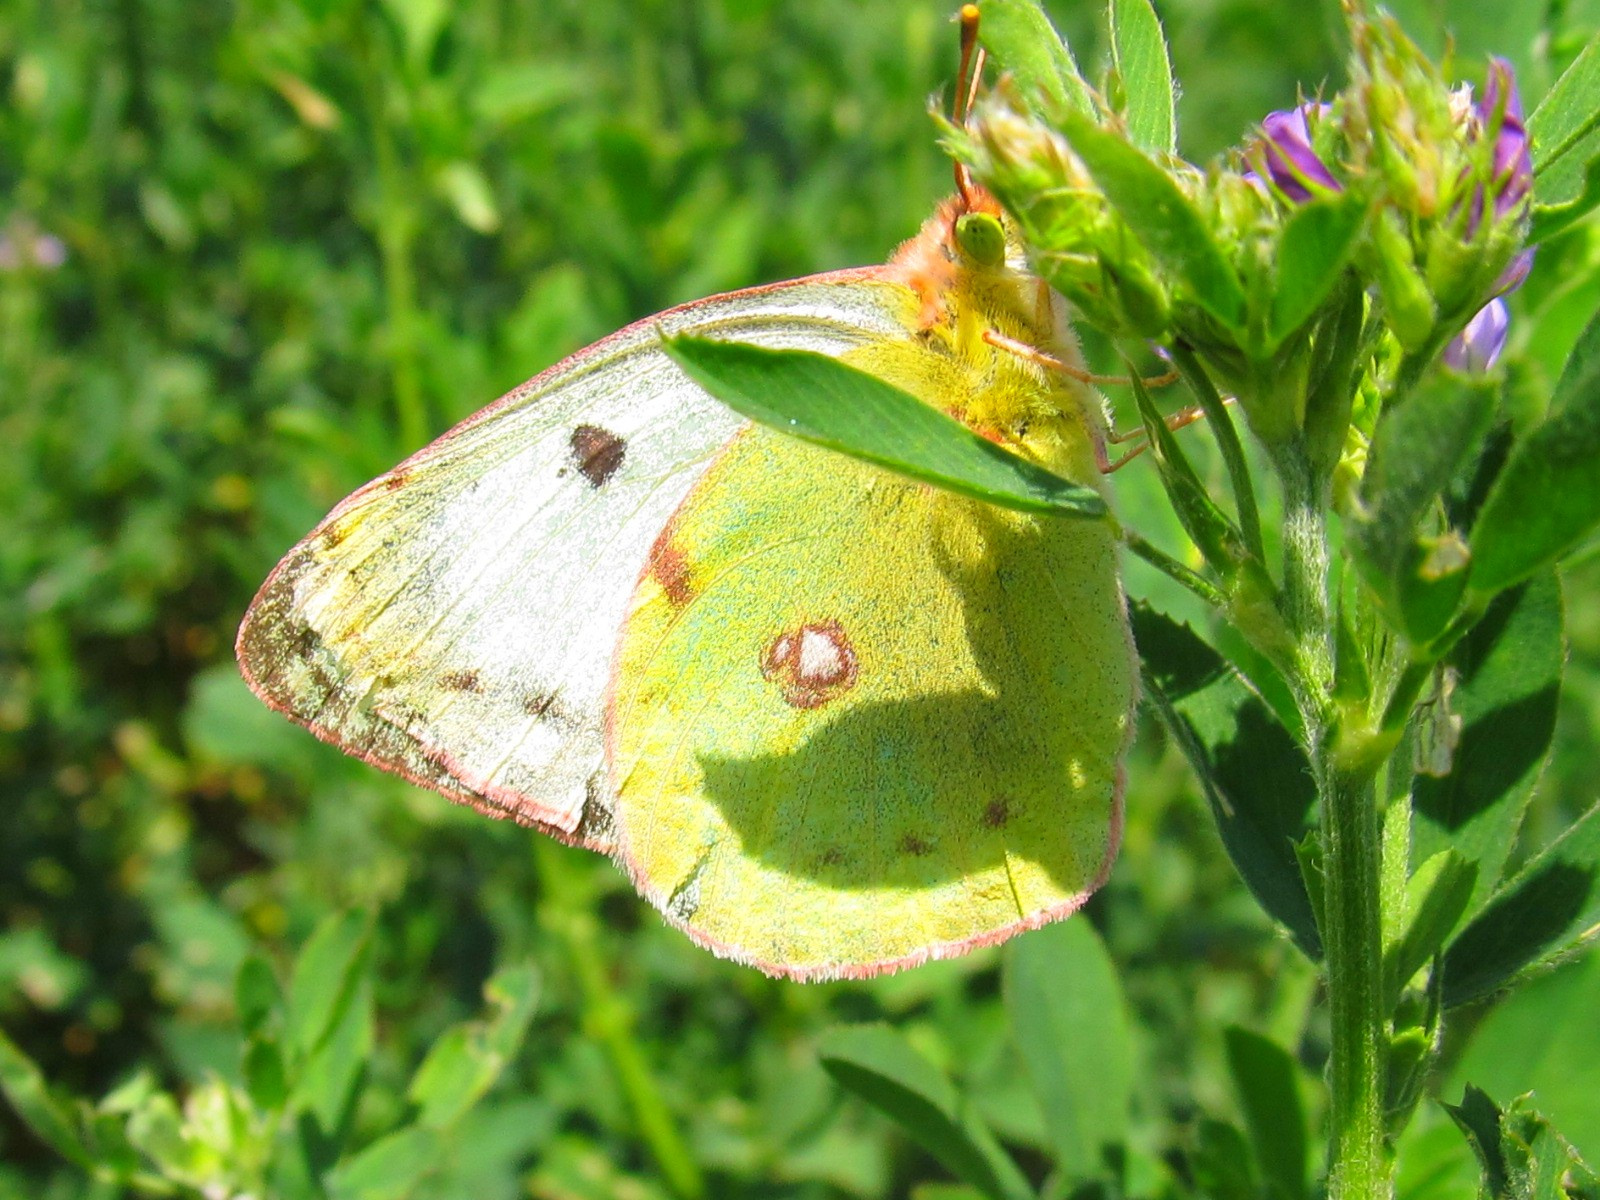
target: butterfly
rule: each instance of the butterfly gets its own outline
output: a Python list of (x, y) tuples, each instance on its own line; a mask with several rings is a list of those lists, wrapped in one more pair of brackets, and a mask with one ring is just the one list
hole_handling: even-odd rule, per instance
[(1106, 424), (1060, 298), (1034, 274), (997, 203), (958, 172), (959, 189), (888, 262), (710, 297), (643, 319), (539, 374), (342, 501), (271, 573), (244, 618), (236, 648), (245, 679), (267, 704), (353, 755), (482, 811), (613, 856), (648, 901), (699, 944), (774, 975), (803, 980), (868, 976), (987, 945), (1074, 912), (1106, 877), (1120, 837), (1124, 754), (1132, 733), (1138, 677), (1110, 522), (1012, 512), (946, 492), (744, 421), (690, 381), (663, 349), (663, 335), (685, 334), (825, 353), (898, 386), (1021, 456), (1077, 482), (1100, 488)]

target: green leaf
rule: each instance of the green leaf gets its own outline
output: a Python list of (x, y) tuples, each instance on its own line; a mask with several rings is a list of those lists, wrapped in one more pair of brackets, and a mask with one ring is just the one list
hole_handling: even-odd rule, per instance
[(381, 1138), (339, 1165), (332, 1175), (332, 1200), (400, 1200), (411, 1193), (429, 1173), (437, 1169), (445, 1155), (445, 1147), (434, 1129), (409, 1127)]
[(1067, 1178), (1084, 1183), (1107, 1178), (1127, 1139), (1133, 1072), (1133, 1055), (1128, 1014), (1115, 969), (1092, 925), (1082, 917), (1046, 927), (1016, 940), (1006, 951), (1002, 988), (1015, 1039), (1045, 1118), (1060, 1172)]
[(365, 913), (352, 911), (329, 915), (319, 923), (300, 952), (293, 969), (289, 993), (287, 1028), (290, 1044), (303, 1055), (312, 1052), (342, 1019), (364, 974), (371, 923)]
[(1136, 372), (1130, 369), (1129, 377), (1151, 453), (1174, 511), (1187, 533), (1210, 565), (1226, 579), (1232, 578), (1248, 556), (1239, 533), (1231, 521), (1212, 500), (1174, 434), (1160, 413)]
[(1554, 575), (1546, 575), (1500, 596), (1445, 660), (1458, 681), (1449, 693), (1447, 721), (1461, 723), (1448, 776), (1418, 775), (1412, 780), (1413, 848), (1417, 862), (1451, 848), (1478, 868), (1467, 917), (1474, 916), (1498, 884), (1528, 800), (1547, 755), (1554, 729), (1564, 655), (1561, 592)]
[(1392, 938), (1386, 936), (1383, 957), (1386, 1007), (1392, 1008), (1406, 984), (1441, 948), (1464, 914), (1471, 899), (1477, 874), (1477, 867), (1453, 850), (1444, 850), (1425, 860), (1406, 883), (1401, 914)]
[(1429, 1076), (1435, 1052), (1438, 1028), (1424, 1024), (1407, 1026), (1397, 1029), (1387, 1040), (1384, 1069), (1384, 1094), (1383, 1109), (1391, 1135), (1405, 1127), (1411, 1119)]
[(1397, 1136), (1398, 1169), (1396, 1176), (1396, 1194), (1406, 1200), (1458, 1200), (1475, 1194), (1478, 1173), (1471, 1153), (1453, 1122), (1448, 1119), (1441, 1105), (1430, 1105), (1421, 1108)]
[(1251, 1148), (1243, 1133), (1231, 1124), (1208, 1118), (1201, 1118), (1197, 1131), (1197, 1142), (1190, 1164), (1199, 1195), (1211, 1200), (1260, 1200), (1260, 1191), (1256, 1182)]
[(1306, 898), (1310, 905), (1315, 929), (1319, 931), (1325, 927), (1326, 913), (1326, 888), (1325, 851), (1318, 830), (1312, 829), (1292, 845)]
[(444, 165), (437, 177), (437, 186), (463, 223), (473, 231), (487, 236), (496, 232), (500, 227), (501, 219), (492, 187), (476, 164), (460, 160)]
[(0, 1088), (20, 1119), (44, 1142), (64, 1157), (87, 1170), (94, 1168), (94, 1154), (82, 1139), (80, 1123), (72, 1105), (54, 1093), (37, 1065), (18, 1048), (4, 1033), (0, 1031)]
[(473, 1106), (491, 1084), (501, 1065), (485, 1054), (467, 1026), (459, 1025), (449, 1029), (434, 1042), (406, 1090), (408, 1099), (421, 1106), (418, 1123), (437, 1128), (446, 1128)]
[(294, 1080), (291, 1102), (295, 1108), (313, 1114), (322, 1129), (337, 1136), (349, 1115), (360, 1086), (374, 1043), (371, 976), (362, 974), (346, 1000), (337, 1007), (338, 1020), (303, 1064)]
[(1600, 808), (1598, 804), (1527, 864), (1496, 893), (1492, 901), (1451, 946), (1445, 959), (1444, 996), (1447, 1005), (1457, 1005), (1488, 995), (1516, 979), (1568, 957), (1600, 931)]
[(1571, 201), (1582, 192), (1587, 166), (1600, 152), (1600, 128), (1595, 119), (1600, 116), (1600, 34), (1596, 34), (1550, 89), (1526, 123), (1532, 142), (1535, 177), (1534, 199), (1540, 205), (1556, 205)]
[(1135, 605), (1141, 651), (1151, 629), (1163, 628), (1162, 640), (1183, 644), (1186, 678), (1208, 681), (1176, 700), (1167, 696), (1156, 679), (1146, 672), (1146, 694), (1177, 745), (1196, 772), (1227, 851), (1252, 894), (1272, 918), (1284, 925), (1309, 958), (1321, 957), (1320, 937), (1295, 846), (1306, 836), (1315, 800), (1309, 766), (1302, 751), (1265, 703), (1196, 634), (1159, 613)]
[(1509, 458), (1496, 479), (1471, 535), (1474, 565), (1470, 582), (1475, 591), (1491, 594), (1522, 581), (1581, 542), (1600, 524), (1600, 465), (1600, 318), (1597, 314), (1583, 331), (1556, 387), (1547, 419), (1514, 444)]
[(1446, 374), (1440, 376), (1401, 405), (1385, 413), (1376, 430), (1362, 487), (1359, 514), (1347, 523), (1352, 558), (1372, 590), (1387, 621), (1415, 644), (1424, 645), (1438, 635), (1455, 613), (1467, 583), (1466, 563), (1442, 574), (1432, 571), (1433, 546), (1418, 534), (1430, 528), (1429, 516), (1486, 431), (1496, 406), (1494, 385)]
[(1507, 1182), (1507, 1168), (1501, 1149), (1501, 1112), (1492, 1100), (1481, 1090), (1470, 1085), (1465, 1090), (1461, 1104), (1456, 1106), (1445, 1104), (1445, 1109), (1455, 1121), (1479, 1160), (1486, 1195), (1497, 1198), (1504, 1195)]
[(1595, 997), (1600, 994), (1600, 953), (1594, 953), (1531, 980), (1495, 1005), (1471, 1031), (1470, 1039), (1459, 1051), (1441, 1088), (1448, 1094), (1472, 1081), (1496, 1095), (1515, 1095), (1530, 1091), (1536, 1093), (1541, 1108), (1591, 1162), (1600, 1157), (1600, 1088), (1597, 1084), (1597, 1066), (1600, 1062), (1600, 1023), (1595, 1020)]
[(499, 1011), (489, 1021), (453, 1026), (433, 1044), (407, 1090), (408, 1099), (422, 1107), (417, 1121), (435, 1128), (446, 1128), (462, 1118), (483, 1096), (511, 1062), (522, 1041), (534, 1011), (538, 990), (538, 974), (531, 964), (503, 970), (489, 981), (484, 992)]
[(1261, 1176), (1285, 1200), (1299, 1200), (1307, 1194), (1307, 1132), (1298, 1076), (1301, 1070), (1291, 1054), (1269, 1039), (1234, 1025), (1224, 1031), (1227, 1060)]
[(1069, 49), (1036, 0), (986, 0), (981, 9), (980, 40), (1015, 83), (1018, 94), (1031, 105), (1041, 96), (1048, 102), (1040, 109), (1045, 115), (1070, 110), (1086, 113), (1094, 111), (1091, 96)]
[(283, 997), (276, 975), (269, 963), (258, 955), (251, 955), (242, 962), (236, 979), (235, 994), (236, 1006), (241, 1032), (247, 1037), (255, 1035), (265, 1027), (276, 1013), (281, 1017)]
[(1065, 136), (1111, 204), (1154, 258), (1188, 287), (1194, 301), (1225, 326), (1238, 330), (1244, 321), (1245, 297), (1240, 281), (1211, 236), (1203, 217), (1168, 173), (1131, 144), (1080, 113), (1065, 113), (1060, 116), (1060, 132)]
[(1285, 225), (1275, 257), (1277, 274), (1267, 326), (1267, 339), (1262, 353), (1269, 354), (1319, 310), (1339, 282), (1366, 219), (1366, 206), (1350, 195), (1314, 200), (1299, 206)]
[(1158, 16), (1149, 0), (1110, 0), (1109, 17), (1114, 68), (1120, 80), (1125, 103), (1123, 115), (1133, 142), (1143, 149), (1160, 155), (1176, 152), (1175, 89), (1167, 45)]
[(143, 1103), (129, 1113), (126, 1128), (128, 1140), (138, 1151), (168, 1174), (185, 1172), (192, 1166), (196, 1148), (192, 1139), (186, 1135), (183, 1117), (174, 1098), (166, 1093), (156, 1092), (147, 1097)]
[(425, 60), (429, 57), (439, 36), (448, 22), (452, 7), (444, 0), (384, 0), (384, 5), (401, 32), (407, 57), (414, 69), (424, 69)]
[(695, 382), (742, 415), (784, 433), (979, 500), (1022, 511), (1098, 517), (1107, 513), (1104, 498), (1094, 489), (1061, 478), (979, 436), (954, 419), (887, 382), (823, 354), (797, 350), (777, 350), (686, 336), (663, 338), (664, 348)]
[(1185, 624), (1180, 624), (1141, 601), (1135, 601), (1130, 607), (1130, 619), (1143, 669), (1154, 679), (1169, 702), (1179, 701), (1229, 677), (1228, 663)]
[(1539, 1112), (1532, 1110), (1530, 1095), (1514, 1099), (1503, 1120), (1502, 1151), (1511, 1174), (1510, 1195), (1519, 1200), (1593, 1200), (1600, 1192), (1596, 1179), (1572, 1148)]
[(484, 1030), (484, 1043), (487, 1049), (508, 1061), (513, 1058), (521, 1046), (538, 1003), (540, 979), (537, 968), (530, 963), (501, 968), (484, 986), (485, 996), (495, 1011)]
[(289, 1090), (286, 1070), (281, 1050), (271, 1038), (251, 1037), (246, 1046), (242, 1064), (242, 1072), (246, 1088), (253, 1104), (264, 1112), (273, 1112), (283, 1107), (287, 1101)]
[(822, 1065), (837, 1082), (895, 1121), (911, 1138), (954, 1173), (994, 1200), (1020, 1200), (1033, 1194), (1021, 1172), (950, 1082), (898, 1032), (882, 1024), (834, 1028), (824, 1035), (818, 1048)]
[(1531, 1104), (1532, 1096), (1519, 1096), (1503, 1111), (1481, 1090), (1468, 1084), (1461, 1106), (1444, 1106), (1457, 1123), (1479, 1161), (1483, 1176), (1483, 1195), (1491, 1200), (1589, 1200), (1600, 1186), (1573, 1148)]
[(979, 1200), (983, 1193), (967, 1185), (961, 1184), (931, 1183), (919, 1183), (911, 1191), (911, 1200)]
[(1306, 397), (1303, 428), (1307, 454), (1314, 478), (1326, 478), (1334, 472), (1345, 450), (1354, 401), (1353, 376), (1362, 345), (1366, 306), (1366, 291), (1355, 272), (1343, 272), (1326, 304), (1322, 320), (1316, 326), (1310, 370), (1310, 389)]
[(1584, 171), (1580, 189), (1576, 197), (1564, 203), (1552, 205), (1538, 205), (1534, 207), (1527, 239), (1528, 245), (1538, 245), (1552, 240), (1565, 232), (1600, 206), (1600, 158), (1595, 158), (1588, 163)]

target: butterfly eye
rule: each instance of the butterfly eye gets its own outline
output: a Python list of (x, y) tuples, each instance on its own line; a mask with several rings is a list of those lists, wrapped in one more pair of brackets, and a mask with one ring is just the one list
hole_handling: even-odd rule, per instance
[(979, 265), (993, 267), (1001, 265), (1005, 257), (1006, 246), (1004, 230), (996, 217), (987, 213), (968, 213), (956, 219), (955, 228), (955, 240), (962, 254)]

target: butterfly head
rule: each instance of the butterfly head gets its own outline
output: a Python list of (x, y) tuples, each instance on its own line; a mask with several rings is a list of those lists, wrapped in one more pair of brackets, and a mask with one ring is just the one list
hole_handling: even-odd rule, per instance
[(1000, 218), (987, 212), (966, 212), (955, 219), (952, 230), (956, 248), (961, 257), (979, 267), (995, 268), (1003, 265), (1006, 260), (1007, 240), (1005, 229)]

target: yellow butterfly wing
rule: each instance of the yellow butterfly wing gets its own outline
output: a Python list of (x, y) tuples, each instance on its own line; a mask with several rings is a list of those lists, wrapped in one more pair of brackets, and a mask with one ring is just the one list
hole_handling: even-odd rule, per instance
[(684, 377), (659, 348), (659, 332), (689, 332), (838, 354), (872, 341), (908, 339), (902, 295), (870, 268), (706, 299), (640, 322), (566, 360), (517, 389), (342, 502), (274, 570), (251, 605), (238, 636), (238, 657), (247, 681), (268, 704), (351, 753), (493, 815), (507, 816), (593, 848), (611, 849), (611, 789), (604, 770), (604, 695), (610, 660), (635, 582), (664, 524), (717, 452), (745, 424)]
[[(620, 857), (645, 896), (703, 945), (772, 973), (803, 979), (869, 975), (993, 942), (1074, 911), (1107, 874), (1121, 831), (1122, 756), (1131, 734), (1137, 675), (1109, 523), (1017, 514), (948, 494), (755, 427), (742, 431), (690, 491), (652, 555), (616, 656), (609, 738)], [(975, 284), (950, 292), (934, 337), (846, 353), (862, 366), (981, 427), (1010, 430), (1022, 452), (1079, 481), (1096, 482), (1093, 399), (982, 341), (983, 326), (1012, 312), (1018, 292), (1004, 279), (992, 297)], [(1026, 335), (1043, 340), (1056, 316), (1047, 297)]]

